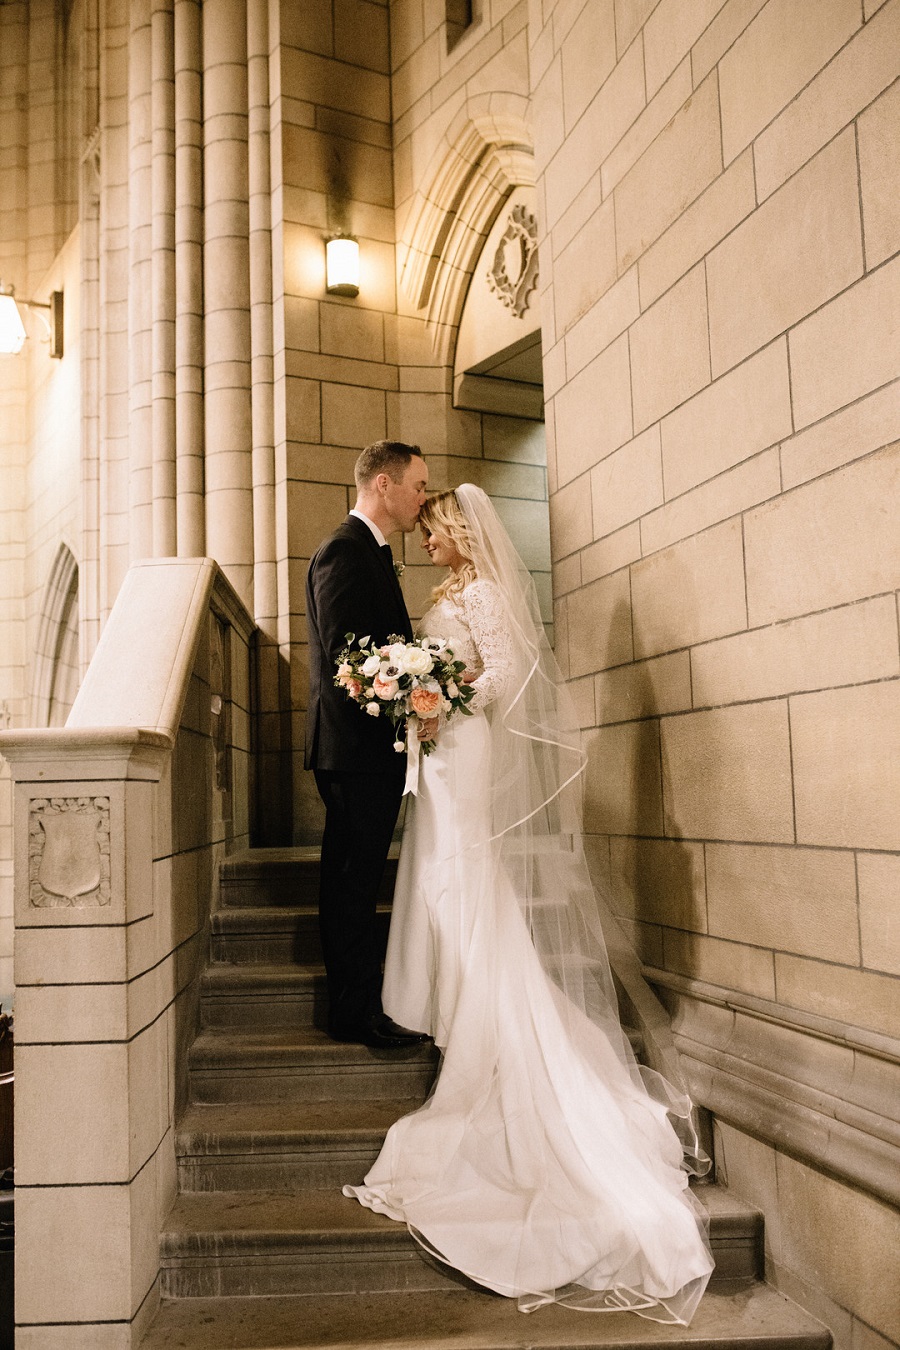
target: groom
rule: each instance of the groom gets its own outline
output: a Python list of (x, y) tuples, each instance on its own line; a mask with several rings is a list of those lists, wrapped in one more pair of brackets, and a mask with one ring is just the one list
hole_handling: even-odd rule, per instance
[(312, 770), (327, 813), (322, 843), (319, 915), (329, 999), (328, 1030), (334, 1040), (361, 1043), (377, 1049), (399, 1049), (427, 1041), (428, 1036), (400, 1027), (384, 1014), (381, 1002), (381, 955), (376, 926), (376, 899), (401, 801), (406, 759), (393, 751), (394, 732), (387, 718), (371, 718), (334, 683), (336, 659), (349, 633), (382, 645), (392, 633), (411, 639), (412, 629), (386, 537), (397, 530), (412, 532), (424, 501), (428, 472), (419, 447), (392, 441), (377, 441), (364, 449), (355, 466), (357, 505), (312, 557), (306, 582), (310, 672), (305, 765)]

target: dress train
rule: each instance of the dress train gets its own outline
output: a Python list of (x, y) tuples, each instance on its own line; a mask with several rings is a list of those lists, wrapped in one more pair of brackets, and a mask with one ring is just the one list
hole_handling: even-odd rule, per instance
[(663, 1104), (648, 1093), (636, 1067), (623, 1061), (606, 1032), (568, 1000), (542, 966), (510, 877), (487, 842), (489, 814), (478, 785), (487, 781), (492, 738), (486, 714), (451, 720), (421, 768), (418, 798), (410, 799), (397, 881), (383, 996), (387, 1014), (404, 1025), (429, 1030), (444, 1053), (436, 1085), (425, 1105), (395, 1123), (363, 1185), (344, 1187), (344, 1193), (406, 1225), (424, 1248), (480, 1285), (517, 1299), (525, 1312), (551, 1300), (589, 1310), (633, 1310), (655, 1320), (688, 1323), (714, 1265), (707, 1242), (705, 1212), (689, 1191), (681, 1146)]

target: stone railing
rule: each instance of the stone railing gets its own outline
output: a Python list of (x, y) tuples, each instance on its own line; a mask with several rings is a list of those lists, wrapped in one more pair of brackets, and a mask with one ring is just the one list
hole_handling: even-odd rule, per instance
[(0, 749), (13, 775), (16, 1011), (16, 1343), (37, 1349), (68, 1326), (79, 1342), (115, 1350), (136, 1345), (157, 1301), (158, 1228), (176, 1193), (173, 1122), (184, 1093), (185, 1049), (196, 1027), (197, 979), (205, 961), (211, 903), (219, 862), (226, 853), (248, 844), (251, 620), (217, 565), (209, 559), (167, 559), (135, 563), (126, 578), (65, 728), (0, 732)]
[(900, 1040), (770, 1001), (661, 970), (647, 967), (645, 975), (658, 989), (671, 1014), (674, 1038), (691, 1096), (718, 1120), (894, 1208), (900, 1207)]

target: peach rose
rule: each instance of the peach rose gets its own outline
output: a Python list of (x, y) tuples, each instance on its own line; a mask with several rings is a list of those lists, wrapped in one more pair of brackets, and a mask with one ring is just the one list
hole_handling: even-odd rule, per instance
[(422, 719), (428, 719), (436, 714), (442, 702), (442, 696), (439, 690), (426, 689), (419, 687), (413, 690), (410, 696), (410, 703), (415, 713)]
[(394, 698), (400, 688), (396, 679), (386, 679), (377, 675), (373, 681), (373, 691), (376, 696), (383, 700), (389, 700)]
[(351, 677), (341, 677), (340, 681), (341, 685), (345, 688), (349, 696), (356, 699), (360, 694), (362, 690), (362, 685), (359, 680)]

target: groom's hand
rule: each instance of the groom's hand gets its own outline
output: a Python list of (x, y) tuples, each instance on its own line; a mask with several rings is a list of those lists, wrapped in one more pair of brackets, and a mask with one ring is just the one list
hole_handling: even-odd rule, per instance
[(419, 722), (417, 736), (419, 741), (427, 741), (435, 739), (438, 731), (439, 723), (439, 719), (436, 717)]

